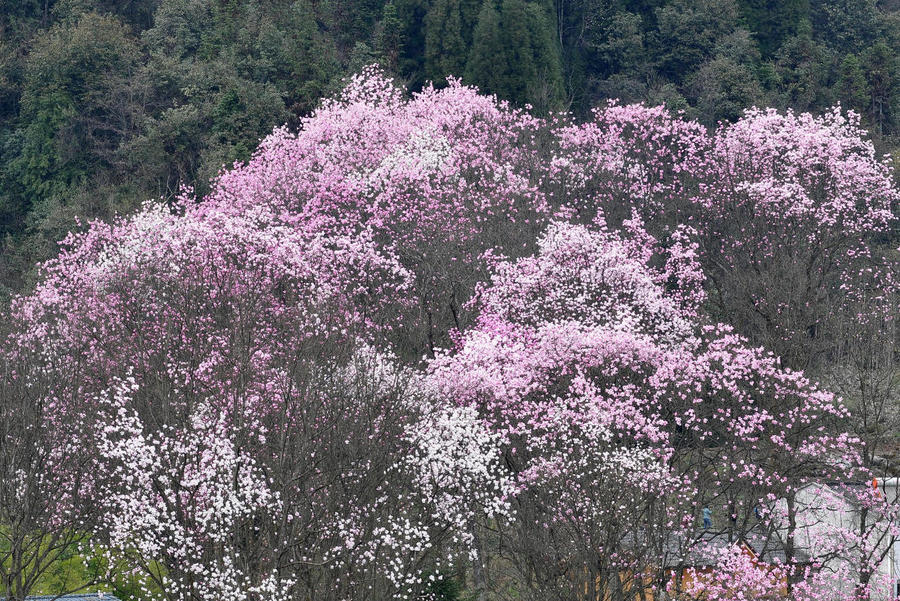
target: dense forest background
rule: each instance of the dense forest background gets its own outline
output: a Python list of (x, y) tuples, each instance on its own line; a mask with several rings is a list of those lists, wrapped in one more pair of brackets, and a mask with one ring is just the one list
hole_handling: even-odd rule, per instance
[(249, 158), (260, 138), (282, 123), (295, 128), (325, 94), (338, 90), (344, 77), (375, 61), (413, 90), (432, 82), (445, 86), (448, 74), (542, 114), (563, 109), (581, 118), (607, 99), (663, 104), (707, 125), (737, 118), (745, 107), (756, 105), (817, 112), (836, 103), (860, 113), (880, 150), (894, 153), (900, 146), (900, 2), (889, 0), (397, 0), (0, 0), (0, 298), (29, 283), (35, 262), (54, 254), (57, 241), (81, 221), (129, 211), (148, 198), (172, 198), (182, 185), (194, 186), (201, 195), (221, 166)]

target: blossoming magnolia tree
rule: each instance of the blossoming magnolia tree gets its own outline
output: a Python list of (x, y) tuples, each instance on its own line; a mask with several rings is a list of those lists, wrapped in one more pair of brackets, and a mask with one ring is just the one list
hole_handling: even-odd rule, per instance
[[(75, 414), (61, 420), (55, 409), (55, 393), (63, 382), (66, 389), (77, 388), (80, 378), (78, 370), (50, 372), (39, 352), (21, 352), (16, 356), (0, 352), (0, 595), (10, 599), (22, 599), (76, 550), (89, 540), (98, 516), (94, 503), (90, 475), (93, 453), (90, 447), (79, 444), (85, 422)], [(85, 575), (89, 584), (96, 584), (105, 575), (102, 566), (93, 565)], [(71, 580), (60, 583), (65, 592), (70, 592), (86, 583)]]
[(19, 348), (41, 347), (56, 370), (78, 363), (87, 374), (81, 387), (56, 391), (56, 415), (81, 414), (96, 454), (93, 488), (103, 512), (97, 538), (136, 571), (141, 570), (171, 599), (272, 598), (384, 598), (421, 589), (425, 569), (436, 570), (465, 544), (476, 511), (494, 515), (505, 511), (505, 480), (497, 466), (493, 437), (466, 410), (442, 407), (412, 384), (415, 377), (365, 342), (386, 326), (373, 318), (381, 304), (403, 305), (408, 273), (360, 237), (327, 239), (286, 223), (278, 214), (262, 209), (237, 215), (202, 204), (175, 215), (153, 206), (110, 227), (99, 225), (69, 241), (69, 250), (46, 267), (46, 278), (33, 295), (16, 303), (16, 316), (29, 326), (13, 334), (10, 342)]
[[(882, 475), (886, 467), (878, 456), (883, 443), (889, 443), (897, 423), (895, 330), (898, 254), (890, 245), (897, 195), (889, 162), (881, 160), (859, 126), (858, 116), (837, 111), (819, 117), (753, 109), (737, 122), (710, 133), (659, 108), (613, 105), (598, 110), (591, 122), (559, 128), (558, 147), (548, 164), (553, 193), (583, 220), (615, 218), (617, 224), (635, 213), (665, 246), (681, 224), (691, 227), (699, 246), (697, 257), (708, 283), (710, 314), (774, 353), (782, 365), (804, 370), (844, 396), (852, 411), (847, 427), (861, 439), (861, 455), (866, 468)], [(884, 526), (866, 522), (865, 510), (860, 530), (890, 537)]]
[[(455, 82), (408, 97), (371, 68), (306, 120), (297, 134), (276, 130), (248, 163), (220, 174), (209, 197), (166, 208), (149, 204), (136, 214), (70, 237), (33, 292), (15, 300), (2, 353), (10, 361), (40, 361), (47, 423), (83, 452), (84, 461), (60, 468), (82, 482), (96, 549), (147, 579), (147, 592), (173, 600), (256, 599), (374, 600), (428, 597), (433, 581), (451, 573), (468, 580), (478, 594), (540, 599), (638, 598), (648, 592), (724, 598), (726, 588), (702, 588), (680, 577), (711, 538), (697, 526), (705, 507), (717, 516), (712, 529), (732, 544), (751, 534), (781, 545), (785, 564), (770, 572), (725, 551), (709, 585), (741, 575), (747, 590), (827, 600), (826, 559), (879, 554), (882, 525), (849, 538), (826, 528), (815, 550), (798, 541), (815, 508), (797, 502), (797, 494), (818, 483), (869, 477), (845, 406), (799, 371), (840, 338), (830, 319), (864, 300), (865, 265), (885, 265), (870, 243), (885, 230), (895, 192), (852, 121), (757, 112), (712, 134), (661, 109), (610, 105), (587, 124), (539, 120)], [(849, 595), (866, 597), (875, 585), (860, 579)], [(889, 507), (875, 512), (893, 523)]]
[(890, 229), (898, 197), (888, 162), (881, 161), (860, 127), (858, 115), (835, 112), (819, 117), (753, 109), (745, 117), (710, 134), (697, 124), (672, 116), (661, 108), (611, 105), (597, 110), (591, 122), (557, 128), (557, 146), (547, 167), (547, 182), (560, 202), (573, 208), (583, 220), (599, 219), (620, 223), (635, 213), (663, 244), (679, 225), (691, 226), (701, 249), (698, 258), (712, 290), (710, 301), (718, 316), (776, 354), (786, 365), (800, 369), (815, 367), (835, 344), (832, 319), (850, 296), (872, 285), (873, 270), (881, 274), (880, 286), (894, 286), (884, 280), (892, 270), (876, 250)]
[(487, 252), (518, 253), (531, 248), (549, 210), (532, 176), (539, 160), (535, 150), (541, 121), (455, 82), (443, 91), (427, 88), (407, 99), (392, 81), (371, 68), (352, 80), (338, 97), (324, 102), (295, 135), (280, 129), (264, 141), (252, 161), (220, 176), (210, 200), (225, 210), (242, 212), (261, 203), (289, 212), (307, 228), (330, 235), (370, 237), (378, 248), (393, 255), (411, 274), (410, 298), (415, 305), (398, 318), (396, 333), (405, 351), (417, 359), (447, 341), (447, 331), (463, 327), (471, 321), (464, 306), (476, 282), (485, 276), (483, 256)]
[[(507, 545), (510, 560), (537, 598), (569, 598), (586, 590), (589, 595), (641, 595), (643, 585), (660, 591), (690, 549), (695, 552), (707, 542), (697, 538), (700, 507), (713, 506), (731, 518), (724, 526), (733, 542), (752, 530), (774, 529), (776, 523), (756, 517), (760, 508), (812, 476), (840, 478), (856, 460), (851, 437), (826, 431), (829, 421), (846, 416), (830, 394), (818, 390), (799, 374), (782, 370), (771, 356), (750, 347), (726, 328), (704, 326), (697, 316), (698, 296), (664, 289), (665, 282), (694, 286), (698, 267), (689, 248), (678, 253), (682, 261), (657, 270), (648, 265), (648, 239), (633, 240), (611, 232), (557, 223), (541, 238), (539, 255), (498, 266), (491, 283), (479, 291), (480, 318), (477, 326), (461, 338), (459, 351), (443, 355), (431, 365), (431, 375), (446, 396), (463, 406), (472, 407), (500, 434), (501, 448), (517, 484), (516, 519), (509, 524)], [(788, 546), (788, 568), (797, 560)]]

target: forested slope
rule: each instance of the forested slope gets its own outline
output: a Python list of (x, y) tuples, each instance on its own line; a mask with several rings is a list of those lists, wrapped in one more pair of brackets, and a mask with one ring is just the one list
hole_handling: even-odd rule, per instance
[(1, 0), (0, 5), (0, 283), (4, 295), (27, 283), (33, 262), (54, 255), (58, 239), (82, 220), (130, 212), (147, 198), (173, 198), (181, 185), (195, 186), (201, 194), (222, 165), (249, 158), (259, 140), (279, 124), (294, 126), (348, 75), (375, 61), (415, 91), (430, 81), (441, 87), (450, 74), (519, 105), (531, 104), (538, 113), (565, 109), (582, 116), (609, 98), (666, 105), (708, 125), (737, 118), (746, 106), (757, 105), (817, 112), (836, 103), (860, 112), (880, 151), (897, 147), (900, 19), (893, 2), (870, 0), (788, 0), (774, 9), (764, 0), (345, 0)]

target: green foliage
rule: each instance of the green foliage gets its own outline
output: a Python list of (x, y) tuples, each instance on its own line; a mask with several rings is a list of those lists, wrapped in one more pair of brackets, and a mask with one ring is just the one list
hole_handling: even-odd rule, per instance
[(869, 121), (878, 133), (882, 134), (897, 125), (897, 118), (898, 84), (898, 61), (895, 53), (891, 51), (885, 42), (879, 41), (863, 53), (862, 62), (869, 94), (869, 104), (867, 114)]
[(629, 71), (639, 69), (645, 53), (644, 35), (641, 16), (637, 14), (623, 11), (611, 15), (604, 27), (598, 31), (598, 27), (588, 31), (587, 44), (594, 50), (597, 57), (606, 67), (607, 74)]
[(845, 57), (841, 63), (837, 88), (837, 97), (844, 107), (863, 114), (868, 108), (870, 96), (870, 92), (865, 72), (859, 59), (856, 55), (850, 54)]
[(774, 71), (774, 81), (776, 97), (779, 105), (805, 111), (827, 106), (830, 102), (830, 92), (826, 84), (830, 68), (828, 55), (823, 46), (814, 40), (805, 32), (788, 39), (776, 55)]
[[(10, 554), (14, 544), (23, 544), (23, 538), (33, 553), (25, 564), (27, 572), (35, 578), (30, 585), (28, 595), (50, 595), (81, 591), (87, 586), (91, 586), (93, 590), (104, 590), (109, 591), (111, 587), (103, 584), (97, 579), (99, 575), (106, 572), (110, 564), (100, 555), (83, 555), (82, 545), (76, 542), (60, 545), (59, 538), (41, 532), (25, 533), (13, 529), (6, 525), (0, 525), (0, 556), (4, 557), (3, 570), (10, 570)], [(13, 596), (27, 592), (17, 588), (23, 584), (13, 578), (11, 583), (4, 582), (4, 592), (12, 591)], [(43, 554), (53, 556), (55, 561), (44, 563), (36, 557)], [(73, 539), (81, 539), (77, 534)]]
[(740, 10), (746, 22), (754, 33), (764, 56), (771, 57), (783, 43), (789, 37), (797, 34), (804, 19), (808, 19), (810, 9), (809, 0), (780, 0), (776, 2), (769, 0), (740, 0)]
[(500, 28), (499, 45), (493, 49), (497, 61), (500, 73), (496, 92), (502, 97), (510, 98), (520, 102), (525, 101), (529, 87), (533, 84), (536, 74), (535, 56), (533, 50), (534, 42), (531, 37), (533, 28), (529, 21), (530, 15), (526, 8), (526, 0), (500, 0)]
[(738, 25), (738, 9), (733, 0), (675, 0), (657, 11), (657, 21), (659, 25), (657, 41), (659, 71), (672, 81), (679, 82), (686, 80), (687, 76), (712, 57), (714, 48), (719, 40), (734, 31)]
[(823, 0), (815, 3), (815, 9), (812, 13), (812, 17), (818, 30), (828, 34), (822, 36), (823, 42), (833, 49), (842, 52), (858, 53), (870, 44), (878, 37), (878, 31), (879, 11), (875, 0)]
[(426, 0), (393, 0), (401, 25), (399, 37), (401, 41), (401, 45), (398, 58), (398, 72), (409, 82), (412, 89), (419, 89), (424, 84), (425, 76), (425, 28), (424, 23), (427, 10)]
[[(124, 572), (99, 552), (93, 555), (85, 555), (80, 545), (72, 544), (61, 551), (58, 558), (40, 575), (30, 595), (54, 595), (73, 592), (91, 592), (102, 591), (111, 593), (122, 599), (145, 599), (148, 592), (156, 598), (163, 592), (154, 582)], [(9, 552), (9, 539), (7, 530), (0, 526), (0, 554)], [(98, 575), (108, 573), (112, 576), (106, 581), (98, 580)], [(459, 597), (441, 597), (439, 592), (437, 599), (455, 600)], [(154, 565), (154, 569), (162, 571), (162, 568)]]
[(425, 16), (425, 73), (427, 78), (433, 80), (437, 85), (445, 84), (447, 75), (460, 76), (464, 70), (468, 47), (464, 41), (462, 8), (459, 0), (435, 0)]
[(493, 93), (522, 105), (531, 104), (540, 113), (556, 108), (562, 100), (563, 93), (561, 59), (547, 12), (539, 3), (522, 0), (485, 0), (474, 31), (472, 45), (466, 69), (466, 81), (489, 93)]
[(400, 54), (403, 47), (403, 23), (399, 15), (396, 4), (390, 0), (384, 7), (378, 37), (378, 50), (388, 70), (398, 73), (400, 64)]
[(697, 117), (708, 125), (713, 125), (721, 121), (732, 121), (738, 119), (748, 107), (768, 104), (766, 95), (757, 75), (756, 65), (760, 62), (760, 53), (755, 41), (746, 30), (738, 29), (732, 33), (722, 37), (716, 45), (713, 58), (703, 64), (689, 79), (687, 88)]
[(464, 76), (467, 59), (472, 45), (474, 32), (479, 17), (482, 4), (480, 0), (433, 0), (424, 20), (425, 41), (424, 54), (426, 76), (439, 85), (445, 83), (447, 75)]
[(732, 121), (738, 119), (746, 108), (759, 104), (762, 96), (761, 88), (751, 69), (727, 57), (716, 57), (702, 66), (691, 79), (696, 109), (706, 122), (712, 123), (723, 121)]
[[(470, 601), (471, 597), (465, 596), (463, 586), (455, 579), (447, 575), (442, 575), (438, 578), (436, 578), (431, 583), (428, 590), (429, 598), (435, 601)], [(431, 575), (425, 575), (428, 579)]]
[(139, 59), (137, 42), (117, 19), (91, 12), (81, 15), (77, 21), (68, 21), (55, 26), (39, 37), (26, 61), (21, 99), (21, 143), (16, 156), (10, 158), (8, 174), (24, 197), (25, 210), (32, 203), (44, 200), (84, 181), (93, 170), (109, 164), (112, 154), (128, 126), (125, 106), (117, 105), (115, 91), (137, 67)]
[(484, 0), (473, 35), (473, 42), (466, 69), (466, 80), (479, 86), (486, 93), (497, 93), (502, 86), (502, 82), (500, 70), (501, 66), (495, 58), (495, 51), (500, 48), (502, 38), (500, 24), (500, 14), (495, 2), (491, 0)]

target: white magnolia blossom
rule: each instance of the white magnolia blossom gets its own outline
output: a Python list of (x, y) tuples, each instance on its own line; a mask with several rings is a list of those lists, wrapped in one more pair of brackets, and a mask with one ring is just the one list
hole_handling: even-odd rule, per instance
[[(269, 574), (259, 581), (244, 573), (236, 563), (241, 551), (235, 546), (233, 534), (239, 525), (257, 516), (270, 518), (279, 509), (280, 499), (251, 458), (237, 449), (225, 419), (212, 414), (207, 407), (200, 405), (191, 417), (189, 430), (181, 431), (165, 428), (151, 434), (138, 415), (128, 407), (129, 399), (139, 390), (134, 378), (127, 378), (113, 386), (109, 397), (101, 400), (113, 417), (100, 434), (98, 446), (109, 471), (109, 488), (105, 496), (104, 526), (114, 548), (129, 550), (148, 561), (163, 561), (169, 565), (181, 566), (180, 572), (173, 571), (165, 576), (165, 587), (170, 598), (211, 601), (249, 599), (262, 592), (267, 599), (288, 599), (291, 582)], [(219, 550), (211, 555), (210, 548)]]

